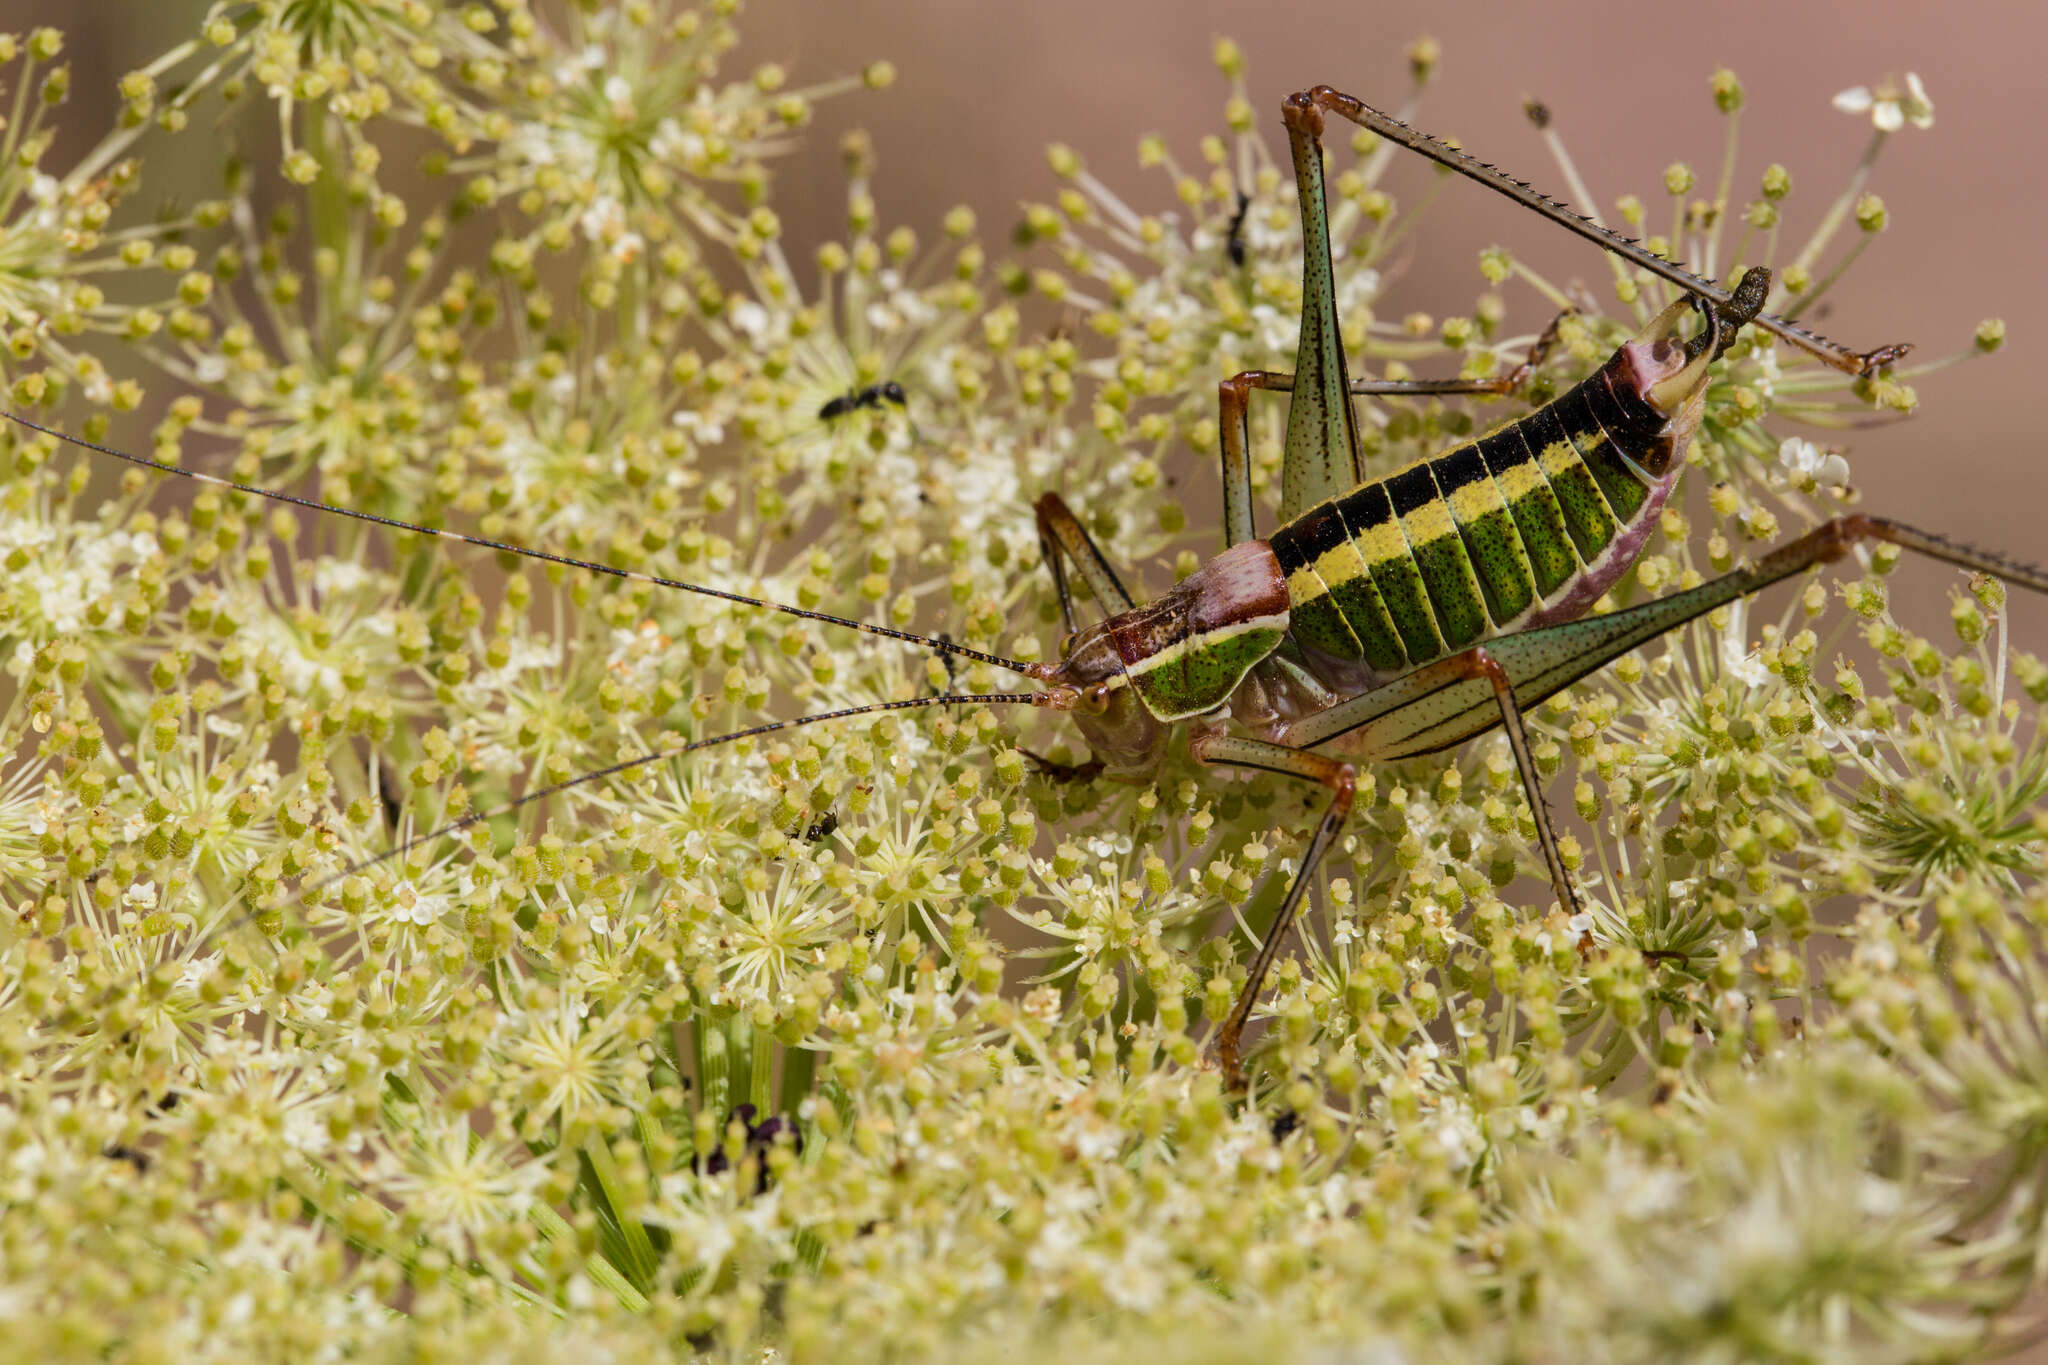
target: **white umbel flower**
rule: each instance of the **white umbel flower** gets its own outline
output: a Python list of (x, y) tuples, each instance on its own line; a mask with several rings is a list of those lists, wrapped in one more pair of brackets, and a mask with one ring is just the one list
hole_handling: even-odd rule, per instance
[(1933, 107), (1917, 74), (1907, 72), (1903, 90), (1887, 81), (1874, 90), (1865, 86), (1852, 87), (1837, 94), (1832, 102), (1836, 109), (1853, 114), (1868, 114), (1875, 128), (1887, 133), (1898, 131), (1907, 121), (1924, 130), (1933, 123)]

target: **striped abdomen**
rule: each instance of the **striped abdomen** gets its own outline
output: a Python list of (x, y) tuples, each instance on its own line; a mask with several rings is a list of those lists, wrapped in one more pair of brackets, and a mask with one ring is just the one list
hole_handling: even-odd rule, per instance
[(1625, 383), (1609, 383), (1614, 361), (1550, 404), (1471, 442), (1320, 504), (1275, 531), (1269, 540), (1287, 579), (1293, 637), (1317, 655), (1362, 663), (1380, 675), (1402, 672), (1508, 630), (1579, 615), (1632, 564), (1681, 467), (1671, 424)]

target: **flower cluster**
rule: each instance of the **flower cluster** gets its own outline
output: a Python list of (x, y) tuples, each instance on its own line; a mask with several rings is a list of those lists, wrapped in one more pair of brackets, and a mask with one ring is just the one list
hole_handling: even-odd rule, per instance
[[(2048, 1203), (2048, 888), (2048, 668), (2016, 639), (1999, 582), (1959, 578), (1949, 622), (1899, 620), (1887, 577), (1944, 571), (1885, 550), (1689, 625), (1542, 705), (1531, 722), (1585, 913), (1556, 908), (1506, 740), (1372, 771), (1255, 1017), (1250, 1095), (1232, 1096), (1203, 1054), (1320, 813), (1298, 783), (1198, 769), (1178, 748), (1144, 784), (1060, 780), (1085, 755), (1059, 719), (989, 699), (778, 729), (771, 720), (1015, 686), (996, 666), (661, 586), (672, 579), (1032, 661), (1062, 627), (1030, 507), (1055, 489), (1155, 592), (1217, 543), (1180, 500), (1215, 465), (1215, 381), (1243, 368), (1291, 369), (1304, 251), (1293, 184), (1224, 41), (1225, 129), (1187, 156), (1148, 136), (1136, 181), (1094, 173), (1066, 148), (1001, 250), (966, 206), (927, 226), (892, 223), (870, 187), (876, 147), (846, 139), (844, 228), (823, 242), (786, 239), (766, 168), (823, 99), (887, 84), (888, 66), (798, 91), (774, 66), (722, 81), (736, 3), (225, 3), (109, 101), (115, 129), (71, 168), (44, 165), (70, 89), (56, 32), (0, 40), (15, 115), (0, 131), (0, 309), (13, 407), (156, 462), (138, 469), (16, 430), (0, 495), (0, 1252), (0, 1321), (26, 1358), (913, 1356), (1016, 1351), (1248, 1358), (1309, 1339), (1398, 1355), (1908, 1358), (1996, 1351), (2024, 1338)], [(1575, 382), (1671, 296), (1619, 263), (1607, 289), (1553, 283), (1496, 247), (1467, 313), (1380, 317), (1382, 271), (1427, 209), (1395, 202), (1392, 146), (1330, 138), (1337, 300), (1358, 373), (1499, 374), (1564, 310), (1555, 348), (1511, 400), (1395, 399), (1361, 407), (1371, 467), (1388, 471)], [(1854, 379), (1747, 332), (1711, 384), (1690, 486), (1603, 610), (1691, 585), (1855, 502), (1850, 457), (1814, 434), (1912, 410), (1917, 378), (2003, 340), (1993, 321), (1954, 356)], [(1878, 130), (1844, 192), (1809, 216), (1779, 165), (1738, 203), (1740, 83), (1712, 78), (1730, 133), (1710, 186), (1682, 162), (1615, 221), (1715, 275), (1774, 265), (1773, 309), (1795, 318), (1839, 285), (1887, 219), (1864, 185), (1886, 136), (1932, 119), (1920, 82), (1837, 98)], [(142, 216), (132, 193), (151, 150), (232, 101), (264, 101), (282, 134), (275, 165), (236, 165), (189, 210)], [(1277, 400), (1253, 410), (1253, 491), (1277, 495), (1283, 421)], [(1427, 41), (1409, 53), (1417, 101), (1441, 57)], [(1547, 118), (1565, 185), (1591, 203)]]

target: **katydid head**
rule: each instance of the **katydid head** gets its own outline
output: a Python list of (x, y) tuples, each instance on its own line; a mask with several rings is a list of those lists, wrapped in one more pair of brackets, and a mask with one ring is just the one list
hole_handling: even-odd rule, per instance
[(1156, 600), (1116, 614), (1075, 633), (1066, 644), (1061, 662), (1046, 677), (1054, 708), (1070, 712), (1098, 758), (1113, 770), (1142, 770), (1156, 760), (1168, 725), (1224, 706), (1248, 670), (1279, 647), (1289, 624), (1289, 596), (1278, 561), (1266, 541), (1248, 541), (1229, 548)]
[(1094, 756), (1110, 772), (1124, 774), (1148, 771), (1163, 753), (1168, 726), (1152, 714), (1130, 684), (1111, 635), (1115, 617), (1077, 632), (1071, 638), (1069, 650), (1048, 681), (1046, 706), (1070, 714)]

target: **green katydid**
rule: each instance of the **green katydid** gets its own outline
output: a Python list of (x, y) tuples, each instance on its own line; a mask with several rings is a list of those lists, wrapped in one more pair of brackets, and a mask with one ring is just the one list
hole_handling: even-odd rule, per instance
[[(1226, 549), (1162, 597), (1140, 605), (1059, 495), (1037, 502), (1038, 530), (1069, 633), (1059, 663), (1022, 662), (927, 636), (649, 574), (314, 502), (87, 444), (15, 415), (24, 426), (145, 467), (270, 499), (878, 635), (1010, 670), (1037, 685), (1036, 691), (930, 696), (799, 716), (638, 756), (446, 824), (328, 877), (321, 886), (517, 807), (640, 766), (744, 738), (867, 714), (939, 705), (1027, 704), (1071, 715), (1094, 756), (1055, 775), (1141, 779), (1152, 773), (1182, 730), (1197, 762), (1287, 773), (1326, 788), (1329, 801), (1213, 1044), (1229, 1084), (1243, 1086), (1241, 1038), (1271, 963), (1351, 808), (1358, 765), (1436, 752), (1501, 725), (1517, 760), (1555, 896), (1568, 911), (1579, 902), (1546, 811), (1522, 713), (1632, 648), (1743, 596), (1877, 540), (2048, 593), (2048, 574), (1881, 518), (1857, 515), (1829, 521), (1748, 565), (1686, 591), (1602, 616), (1586, 614), (1633, 566), (1676, 483), (1702, 413), (1711, 367), (1745, 325), (1763, 328), (1849, 374), (1862, 374), (1895, 361), (1903, 346), (1855, 354), (1763, 310), (1770, 275), (1753, 268), (1730, 290), (1694, 275), (1472, 158), (1326, 86), (1285, 101), (1306, 244), (1300, 342), (1295, 373), (1245, 372), (1220, 386)], [(1532, 372), (1555, 329), (1517, 370), (1493, 380), (1351, 382), (1338, 330), (1320, 139), (1327, 115), (1346, 118), (1496, 190), (1680, 288), (1684, 294), (1570, 392), (1474, 440), (1376, 479), (1363, 470), (1352, 395), (1509, 394)], [(1249, 395), (1258, 390), (1290, 392), (1279, 524), (1261, 538), (1255, 526), (1247, 429)], [(1076, 622), (1070, 570), (1109, 613), (1091, 626)], [(846, 409), (887, 396), (880, 388), (842, 400)], [(1693, 310), (1702, 324), (1688, 340), (1678, 334)]]
[[(1284, 102), (1306, 245), (1296, 373), (1245, 372), (1222, 383), (1219, 401), (1227, 550), (1156, 603), (1137, 607), (1063, 501), (1051, 494), (1038, 504), (1041, 533), (1073, 629), (1059, 558), (1065, 556), (1114, 615), (1073, 636), (1051, 686), (1083, 689), (1074, 714), (1097, 757), (1087, 771), (1142, 772), (1157, 760), (1168, 726), (1187, 723), (1197, 761), (1287, 773), (1326, 787), (1330, 801), (1214, 1043), (1228, 1081), (1243, 1085), (1240, 1042), (1262, 984), (1320, 863), (1349, 817), (1358, 763), (1390, 761), (1444, 749), (1501, 725), (1514, 752), (1558, 903), (1573, 911), (1579, 903), (1545, 808), (1521, 713), (1625, 652), (1735, 599), (1841, 555), (1860, 540), (1885, 541), (2048, 593), (2048, 574), (1876, 517), (1831, 520), (1758, 561), (1688, 591), (1600, 617), (1585, 613), (1631, 569), (1680, 475), (1686, 447), (1701, 420), (1710, 367), (1745, 325), (1760, 326), (1847, 373), (1866, 373), (1900, 357), (1903, 345), (1857, 354), (1762, 311), (1770, 275), (1752, 268), (1730, 292), (1603, 228), (1494, 168), (1324, 85)], [(1352, 394), (1510, 393), (1542, 357), (1550, 332), (1519, 369), (1495, 381), (1349, 381), (1338, 327), (1320, 135), (1334, 113), (1482, 183), (1687, 291), (1586, 380), (1545, 406), (1451, 450), (1375, 479), (1363, 470)], [(1247, 429), (1248, 395), (1258, 389), (1290, 392), (1279, 524), (1261, 540), (1254, 525)], [(1689, 307), (1702, 313), (1702, 329), (1682, 344), (1674, 334)]]

